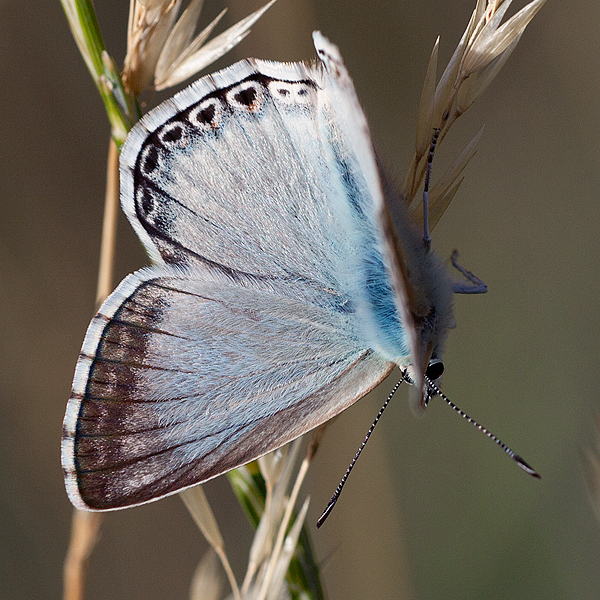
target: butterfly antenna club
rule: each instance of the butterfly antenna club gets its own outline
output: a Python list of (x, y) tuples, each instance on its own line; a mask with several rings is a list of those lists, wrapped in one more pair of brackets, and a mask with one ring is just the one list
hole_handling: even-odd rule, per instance
[(395, 385), (391, 391), (367, 433), (355, 456), (352, 460), (335, 491), (322, 514), (317, 521), (316, 527), (320, 528), (332, 511), (351, 472), (379, 420), (390, 401), (402, 382), (406, 380), (406, 372), (404, 372), (402, 377)]
[(462, 417), (482, 432), (504, 450), (505, 453), (509, 456), (526, 472), (538, 479), (542, 479), (539, 473), (534, 469), (520, 456), (505, 444), (495, 435), (485, 427), (470, 417), (461, 409), (456, 405), (426, 376), (424, 378), (428, 386), (427, 401), (436, 395), (440, 397), (454, 410)]

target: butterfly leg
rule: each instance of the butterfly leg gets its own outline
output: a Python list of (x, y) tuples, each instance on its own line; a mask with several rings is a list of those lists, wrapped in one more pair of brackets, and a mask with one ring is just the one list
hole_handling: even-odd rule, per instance
[(452, 284), (452, 289), (454, 293), (467, 294), (478, 294), (487, 292), (487, 285), (480, 279), (471, 272), (464, 268), (457, 262), (458, 256), (458, 251), (454, 250), (451, 256), (451, 260), (452, 264), (470, 283), (464, 283), (456, 282)]

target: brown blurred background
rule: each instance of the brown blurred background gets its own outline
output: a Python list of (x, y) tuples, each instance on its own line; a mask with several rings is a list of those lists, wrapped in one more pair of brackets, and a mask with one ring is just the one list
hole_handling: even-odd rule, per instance
[[(598, 246), (600, 242), (599, 164), (600, 4), (595, 0), (573, 2), (549, 1), (532, 23), (499, 77), (443, 144), (434, 167), (438, 176), (484, 122), (486, 131), (460, 191), (434, 233), (434, 248), (445, 256), (458, 247), (464, 264), (488, 283), (487, 296), (456, 298), (457, 329), (450, 333), (443, 389), (456, 403), (495, 432), (543, 473), (541, 482), (528, 477), (496, 447), (436, 400), (424, 420), (413, 419), (402, 394), (389, 408), (327, 524), (313, 536), (330, 599), (594, 599), (600, 597), (600, 528), (589, 505), (580, 457), (594, 439), (594, 416), (600, 408), (597, 372), (600, 341)], [(67, 544), (72, 510), (64, 492), (59, 460), (61, 422), (80, 345), (93, 309), (101, 223), (108, 130), (103, 108), (69, 32), (58, 0), (30, 3), (5, 0), (0, 5), (1, 132), (0, 219), (0, 598), (60, 598), (62, 563)], [(218, 63), (217, 68), (249, 55), (277, 60), (313, 58), (310, 32), (317, 27), (340, 46), (370, 121), (375, 141), (386, 164), (401, 179), (412, 152), (417, 104), (431, 47), (440, 33), (442, 65), (448, 60), (470, 16), (475, 1), (427, 0), (327, 1), (279, 0), (241, 45)], [(108, 515), (90, 568), (88, 599), (183, 599), (206, 544), (176, 496), (152, 505)], [(393, 381), (343, 414), (330, 428), (304, 489), (313, 496), (308, 522), (315, 523)], [(238, 576), (242, 578), (251, 532), (224, 478), (207, 485)], [(128, 1), (97, 0), (97, 8), (107, 47), (119, 63), (124, 55)], [(117, 278), (148, 262), (125, 218), (120, 219)], [(230, 0), (229, 24), (259, 7), (262, 0)], [(204, 18), (214, 17), (225, 3), (207, 0)]]

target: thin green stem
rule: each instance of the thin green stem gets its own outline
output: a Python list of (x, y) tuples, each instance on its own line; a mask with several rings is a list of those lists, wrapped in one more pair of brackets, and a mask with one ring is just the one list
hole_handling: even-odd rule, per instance
[(92, 0), (61, 0), (62, 5), (77, 45), (104, 103), (111, 126), (111, 134), (119, 149), (124, 142), (128, 132), (141, 115), (136, 101), (125, 89), (118, 69), (106, 50), (97, 20)]

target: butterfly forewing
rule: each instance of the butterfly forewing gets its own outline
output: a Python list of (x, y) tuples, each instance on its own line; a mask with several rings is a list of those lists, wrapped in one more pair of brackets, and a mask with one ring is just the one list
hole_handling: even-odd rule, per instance
[[(314, 80), (318, 73), (301, 65), (291, 65), (286, 74), (292, 81), (280, 81), (258, 72), (256, 63), (246, 61), (236, 64), (217, 80), (228, 86), (214, 90), (169, 118), (139, 144), (127, 144), (124, 150), (124, 208), (137, 229), (143, 228), (146, 246), (166, 262), (181, 263), (183, 258), (221, 266), (231, 271), (278, 278), (295, 276), (337, 287), (331, 275), (340, 271), (335, 263), (346, 248), (338, 244), (345, 235), (330, 209), (332, 198), (344, 196), (341, 183), (332, 178), (318, 129), (318, 90)], [(214, 86), (214, 77), (195, 86), (204, 89)]]

